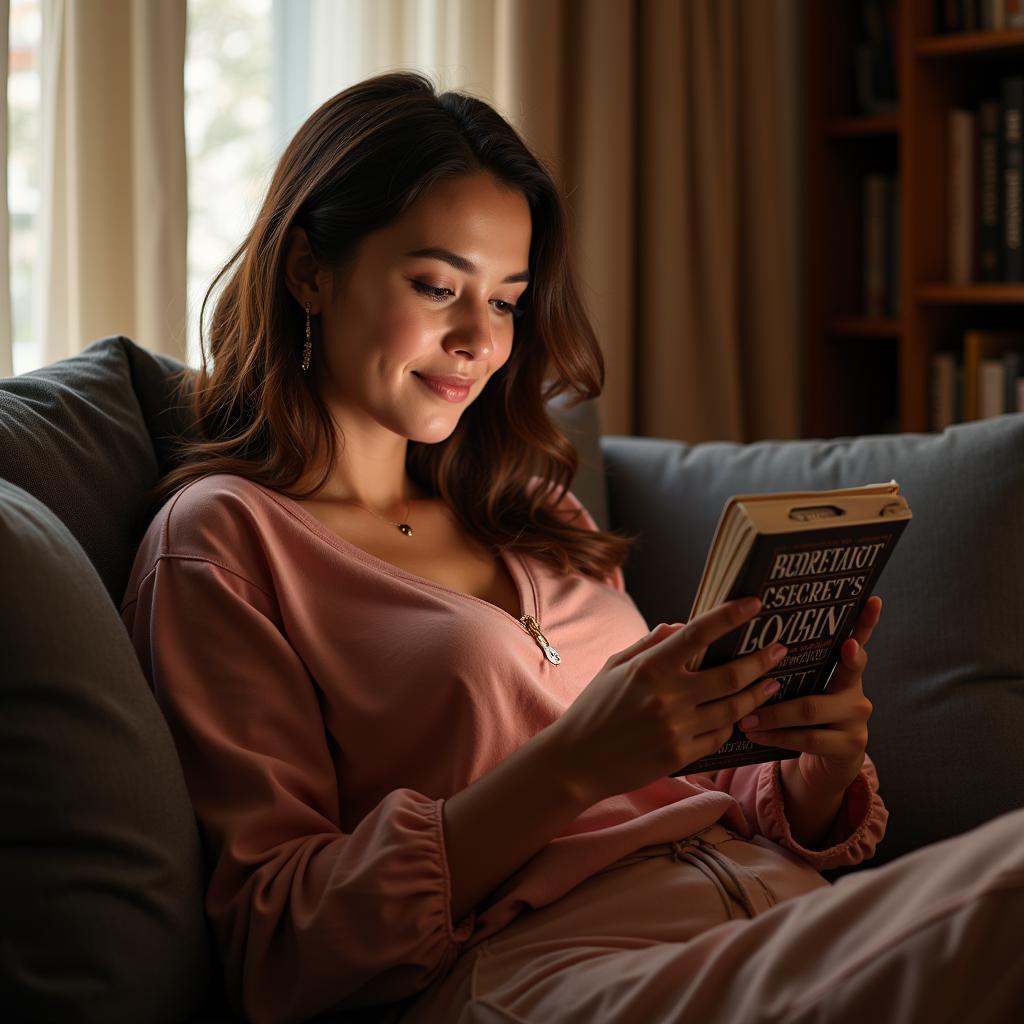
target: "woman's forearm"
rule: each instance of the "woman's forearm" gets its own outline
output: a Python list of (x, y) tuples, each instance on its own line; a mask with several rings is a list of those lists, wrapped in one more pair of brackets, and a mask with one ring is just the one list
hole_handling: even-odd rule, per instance
[(452, 920), (458, 922), (490, 892), (525, 863), (595, 801), (569, 782), (551, 730), (545, 730), (465, 789), (444, 802), (443, 813), (445, 840), (451, 880)]

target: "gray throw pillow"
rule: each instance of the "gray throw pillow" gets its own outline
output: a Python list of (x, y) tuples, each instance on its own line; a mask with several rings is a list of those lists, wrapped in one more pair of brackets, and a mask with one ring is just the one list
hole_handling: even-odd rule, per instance
[(878, 765), (882, 793), (891, 812), (887, 835), (871, 864), (878, 864), (924, 844), (956, 834), (1024, 803), (1024, 548), (1024, 414), (955, 426), (942, 434), (908, 434), (819, 441), (687, 444), (631, 438), (605, 438), (602, 442), (608, 473), (610, 523), (643, 534), (625, 569), (627, 586), (650, 624), (686, 620), (724, 500), (737, 493), (840, 487), (897, 479), (915, 514), (885, 570), (877, 592), (884, 600), (883, 616), (870, 643), (865, 688), (874, 705), (869, 752)]
[(5, 645), (0, 687), (0, 1001), (5, 1019), (20, 1021), (182, 1023), (203, 1006), (215, 962), (203, 912), (204, 870), (197, 826), (169, 731), (149, 689), (118, 613), (83, 550), (59, 520), (33, 496), (0, 480), (0, 619)]
[(138, 543), (148, 523), (150, 512), (144, 496), (167, 465), (167, 437), (182, 430), (183, 416), (170, 400), (174, 377), (183, 367), (170, 358), (150, 354), (123, 336), (94, 341), (84, 352), (30, 373), (0, 380), (0, 478), (19, 486), (40, 500), (60, 518), (88, 555), (114, 602), (121, 600)]

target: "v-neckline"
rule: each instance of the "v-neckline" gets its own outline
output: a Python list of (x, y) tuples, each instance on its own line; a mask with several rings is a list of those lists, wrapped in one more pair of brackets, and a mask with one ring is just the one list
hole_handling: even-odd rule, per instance
[[(344, 553), (391, 575), (400, 577), (417, 584), (452, 594), (472, 602), (485, 605), (523, 628), (523, 618), (530, 616), (541, 621), (538, 590), (529, 569), (524, 560), (511, 550), (500, 548), (499, 555), (507, 569), (516, 589), (521, 615), (517, 617), (493, 602), (456, 589), (398, 566), (369, 552), (332, 530), (295, 500), (255, 481), (248, 480), (325, 542)], [(526, 600), (529, 595), (533, 601)]]

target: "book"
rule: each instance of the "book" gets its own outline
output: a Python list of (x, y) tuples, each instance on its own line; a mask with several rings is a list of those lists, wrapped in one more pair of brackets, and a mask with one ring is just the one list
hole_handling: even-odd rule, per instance
[(1018, 383), (1024, 370), (1024, 356), (1018, 351), (1009, 350), (1004, 352), (1002, 358), (1004, 374), (1004, 412), (1013, 413), (1018, 411), (1017, 404)]
[[(703, 655), (690, 660), (689, 670), (714, 667), (780, 641), (788, 647), (787, 656), (768, 673), (782, 685), (768, 705), (826, 691), (841, 651), (912, 513), (895, 480), (884, 483), (832, 490), (774, 493), (734, 496), (726, 502), (717, 526), (691, 612), (692, 618), (731, 599), (757, 595), (763, 607), (757, 616), (714, 642)], [(800, 756), (797, 752), (753, 743), (735, 727), (731, 738), (716, 752), (684, 766), (676, 775), (686, 775)]]
[(962, 418), (966, 421), (978, 419), (980, 415), (981, 379), (981, 365), (983, 360), (1001, 358), (1004, 353), (1012, 351), (1024, 352), (1024, 332), (1011, 331), (969, 330), (963, 335), (963, 361), (964, 373), (963, 396), (964, 406)]
[(979, 207), (978, 211), (979, 227), (979, 280), (993, 282), (1002, 280), (1001, 256), (999, 178), (1000, 102), (997, 98), (981, 102), (978, 109), (979, 130)]
[(948, 237), (948, 272), (950, 283), (967, 284), (973, 280), (974, 224), (974, 192), (975, 114), (968, 109), (952, 108), (947, 113), (948, 163), (948, 178), (949, 182), (948, 201), (949, 230)]
[(980, 361), (979, 372), (979, 379), (978, 418), (983, 419), (1001, 415), (1005, 411), (1005, 393), (1006, 389), (1004, 365), (1002, 358), (985, 358)]
[(1003, 279), (1008, 282), (1024, 282), (1024, 255), (1021, 248), (1022, 236), (1022, 171), (1024, 167), (1024, 145), (1021, 122), (1024, 115), (1024, 76), (1010, 76), (1002, 79), (1002, 125), (1001, 148), (1002, 170), (1001, 209), (1003, 224)]

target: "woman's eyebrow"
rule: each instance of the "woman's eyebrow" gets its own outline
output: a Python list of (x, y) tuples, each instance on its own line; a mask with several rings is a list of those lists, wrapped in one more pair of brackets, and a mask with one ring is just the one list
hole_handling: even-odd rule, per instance
[[(426, 247), (405, 253), (406, 258), (422, 257), (442, 260), (461, 272), (469, 274), (476, 274), (478, 269), (476, 265), (466, 258), (446, 249), (437, 247)], [(524, 281), (529, 282), (529, 272), (528, 270), (510, 275), (504, 278), (502, 283), (514, 283)]]

